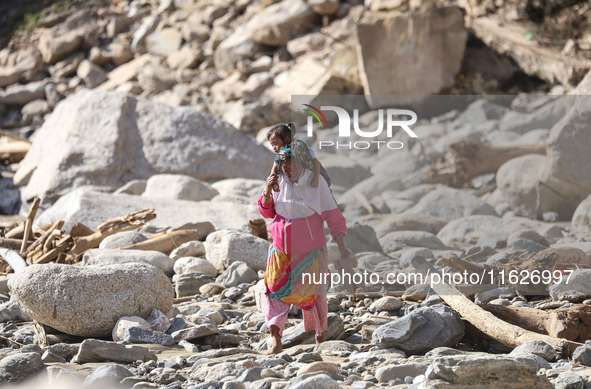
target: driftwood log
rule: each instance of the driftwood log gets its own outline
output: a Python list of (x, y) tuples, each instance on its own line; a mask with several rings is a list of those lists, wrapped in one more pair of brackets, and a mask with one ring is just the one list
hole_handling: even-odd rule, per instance
[(156, 217), (153, 209), (145, 209), (120, 217), (109, 220), (99, 226), (98, 231), (88, 235), (76, 238), (74, 238), (74, 244), (71, 250), (67, 254), (77, 259), (86, 251), (98, 247), (102, 240), (109, 236), (120, 232), (129, 231), (138, 228)]
[(199, 240), (199, 233), (197, 229), (191, 229), (187, 230), (182, 230), (158, 234), (144, 241), (120, 248), (123, 250), (144, 250), (157, 251), (168, 254), (173, 250), (186, 242)]
[(528, 154), (545, 154), (547, 148), (542, 145), (522, 145), (495, 147), (486, 145), (478, 141), (470, 139), (465, 139), (451, 144), (447, 153), (439, 158), (428, 170), (429, 177), (438, 182), (450, 187), (461, 188), (470, 182), (470, 180), (481, 175), (496, 172), (501, 165), (511, 159)]
[[(564, 355), (570, 356), (576, 348), (582, 345), (581, 343), (537, 333), (514, 325), (500, 319), (472, 302), (454, 287), (444, 282), (433, 282), (431, 286), (436, 293), (453, 309), (463, 318), (484, 334), (495, 340), (509, 347), (514, 348), (524, 343), (535, 340), (540, 340), (549, 344), (559, 352)], [(426, 261), (419, 257), (415, 257), (412, 261), (413, 266), (419, 271), (425, 274), (430, 273), (434, 274), (438, 271)]]
[(24, 233), (22, 242), (20, 250), (20, 254), (23, 256), (28, 246), (29, 239), (31, 236), (33, 223), (40, 204), (40, 199), (36, 196), (25, 220), (24, 225)]
[(481, 307), (501, 319), (507, 322), (532, 331), (547, 334), (553, 337), (562, 338), (569, 340), (583, 342), (591, 338), (591, 307), (580, 304), (575, 305), (568, 308), (563, 308), (547, 311), (535, 308), (506, 306), (483, 304)]

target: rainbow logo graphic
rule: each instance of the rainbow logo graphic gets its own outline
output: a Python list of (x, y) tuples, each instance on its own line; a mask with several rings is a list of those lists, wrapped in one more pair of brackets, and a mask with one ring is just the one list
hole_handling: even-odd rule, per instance
[[(304, 106), (309, 108), (310, 109), (303, 108), (304, 111), (307, 112), (316, 118), (319, 123), (320, 123), (321, 127), (328, 128), (327, 120), (326, 119), (322, 112), (322, 111), (315, 107), (307, 104), (303, 104)], [(321, 116), (322, 120), (320, 118)], [(311, 121), (310, 124), (311, 126)]]

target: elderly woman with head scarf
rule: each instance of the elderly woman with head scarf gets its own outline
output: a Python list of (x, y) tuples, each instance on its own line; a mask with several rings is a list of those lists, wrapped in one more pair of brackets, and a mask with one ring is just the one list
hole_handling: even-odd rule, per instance
[[(263, 303), (265, 314), (265, 321), (271, 333), (273, 344), (268, 353), (278, 353), (282, 351), (281, 338), (291, 304), (295, 305), (303, 309), (303, 315), (305, 330), (315, 330), (317, 343), (324, 341), (324, 332), (327, 327), (327, 316), (328, 312), (326, 292), (329, 287), (326, 241), (323, 221), (326, 221), (333, 239), (337, 242), (342, 258), (349, 258), (349, 253), (345, 246), (346, 222), (335, 201), (325, 179), (321, 176), (317, 187), (310, 186), (313, 172), (304, 166), (304, 158), (299, 150), (286, 148), (277, 155), (276, 162), (280, 165), (281, 175), (269, 175), (264, 191), (258, 202), (260, 213), (267, 218), (274, 218), (270, 228), (273, 242), (269, 252), (264, 280), (266, 291)], [(275, 192), (271, 189), (275, 183), (279, 185), (279, 192)]]

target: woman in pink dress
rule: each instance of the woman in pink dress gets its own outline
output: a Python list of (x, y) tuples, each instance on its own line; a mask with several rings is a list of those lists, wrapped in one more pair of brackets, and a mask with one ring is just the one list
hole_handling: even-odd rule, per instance
[[(303, 167), (296, 152), (288, 148), (281, 150), (277, 160), (280, 165), (281, 174), (269, 176), (264, 190), (258, 202), (260, 212), (266, 218), (274, 218), (270, 228), (273, 243), (269, 251), (265, 276), (266, 293), (263, 301), (266, 323), (271, 333), (273, 344), (268, 353), (278, 353), (282, 351), (281, 338), (291, 304), (302, 308), (305, 330), (315, 330), (317, 343), (324, 341), (324, 332), (327, 327), (327, 305), (326, 292), (330, 285), (324, 224), (326, 220), (333, 239), (337, 242), (342, 259), (349, 258), (349, 252), (343, 243), (347, 228), (345, 219), (339, 209), (324, 178), (320, 177), (318, 186), (313, 188), (310, 184), (314, 173)], [(272, 190), (274, 183), (279, 185), (279, 193)]]

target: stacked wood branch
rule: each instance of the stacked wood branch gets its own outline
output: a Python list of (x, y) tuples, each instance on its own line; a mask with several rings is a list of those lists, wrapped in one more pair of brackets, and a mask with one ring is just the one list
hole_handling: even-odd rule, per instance
[(3, 143), (0, 143), (0, 164), (7, 165), (19, 162), (24, 158), (31, 146), (31, 142), (25, 139), (22, 139), (4, 131), (0, 130), (0, 136), (8, 137), (11, 141)]
[[(147, 209), (128, 214), (124, 216), (108, 220), (99, 226), (96, 232), (81, 224), (75, 224), (67, 234), (63, 229), (64, 221), (60, 221), (33, 229), (34, 220), (39, 206), (39, 199), (35, 198), (32, 207), (23, 223), (8, 231), (4, 238), (0, 238), (0, 247), (18, 252), (27, 264), (42, 264), (52, 262), (59, 263), (74, 264), (80, 261), (82, 255), (88, 250), (98, 247), (102, 240), (111, 235), (121, 232), (132, 230), (140, 227), (156, 217), (153, 209)], [(0, 265), (0, 272), (7, 273), (12, 271), (5, 260)], [(183, 233), (193, 239), (196, 233), (193, 229), (188, 231), (180, 231), (176, 233)], [(178, 244), (178, 238), (173, 244)]]
[(447, 153), (439, 158), (428, 170), (429, 177), (447, 186), (458, 188), (462, 188), (474, 178), (486, 174), (496, 172), (501, 165), (511, 159), (528, 154), (545, 154), (547, 148), (542, 145), (522, 145), (495, 147), (486, 145), (476, 140), (468, 139), (464, 139), (450, 145)]

